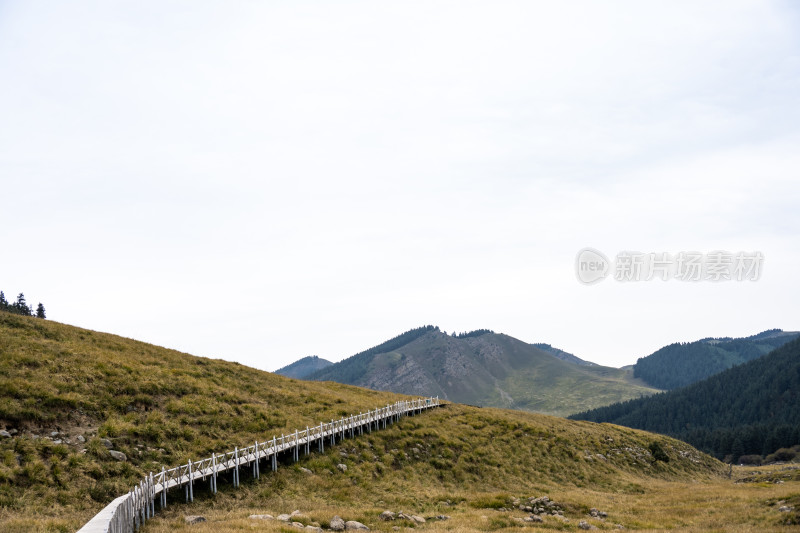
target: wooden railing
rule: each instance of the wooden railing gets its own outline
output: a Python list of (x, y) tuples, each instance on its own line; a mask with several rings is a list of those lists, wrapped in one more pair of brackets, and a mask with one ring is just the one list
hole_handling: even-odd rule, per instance
[(326, 439), (330, 446), (341, 440), (385, 427), (403, 416), (417, 414), (427, 409), (440, 406), (439, 398), (431, 398), (397, 402), (378, 409), (311, 427), (265, 441), (207, 458), (150, 474), (142, 480), (128, 493), (115, 499), (80, 529), (77, 533), (130, 533), (136, 530), (155, 514), (155, 500), (159, 499), (160, 509), (166, 507), (168, 490), (183, 487), (186, 501), (193, 501), (193, 488), (196, 481), (208, 481), (212, 493), (217, 493), (217, 475), (232, 470), (233, 486), (238, 488), (240, 481), (240, 469), (244, 466), (251, 468), (253, 478), (259, 478), (261, 461), (268, 458), (272, 472), (278, 467), (278, 453), (291, 452), (293, 461), (299, 460), (300, 450), (309, 455), (313, 444), (323, 453)]

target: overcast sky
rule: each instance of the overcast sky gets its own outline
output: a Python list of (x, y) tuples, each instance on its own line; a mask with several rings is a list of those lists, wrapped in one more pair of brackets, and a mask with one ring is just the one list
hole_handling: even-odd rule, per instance
[[(337, 361), (414, 327), (432, 323), (449, 332), (489, 328), (529, 342), (546, 342), (598, 363), (621, 367), (671, 342), (714, 336), (744, 336), (769, 328), (800, 329), (800, 6), (791, 1), (661, 2), (404, 1), (400, 2), (204, 1), (0, 1), (0, 290), (45, 304), (50, 319), (272, 371), (308, 354)], [(660, 281), (579, 283), (575, 270), (576, 253), (588, 246), (612, 258), (621, 251), (668, 253), (698, 251), (761, 252), (765, 258), (758, 281)]]

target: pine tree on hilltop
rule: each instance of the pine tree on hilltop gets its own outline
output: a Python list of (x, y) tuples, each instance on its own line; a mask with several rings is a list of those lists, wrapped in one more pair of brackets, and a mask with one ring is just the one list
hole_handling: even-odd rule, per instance
[(0, 291), (0, 311), (4, 311), (10, 313), (28, 316), (36, 316), (40, 318), (46, 318), (44, 304), (39, 303), (38, 307), (34, 310), (33, 306), (29, 306), (25, 298), (24, 293), (19, 293), (16, 301), (12, 303), (8, 301), (3, 291)]
[(13, 305), (17, 313), (27, 315), (31, 315), (30, 307), (29, 309), (23, 293), (19, 293), (17, 300)]

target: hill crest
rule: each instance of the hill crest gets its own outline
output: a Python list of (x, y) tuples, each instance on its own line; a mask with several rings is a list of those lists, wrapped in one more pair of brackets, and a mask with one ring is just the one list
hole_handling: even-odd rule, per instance
[(335, 381), (380, 390), (387, 390), (409, 394), (441, 397), (456, 402), (476, 405), (509, 408), (559, 415), (564, 415), (583, 410), (589, 405), (598, 406), (650, 394), (657, 391), (634, 381), (629, 371), (588, 363), (554, 348), (546, 350), (504, 334), (483, 330), (478, 335), (464, 334), (454, 336), (441, 332), (438, 328), (430, 326), (414, 330), (310, 375), (309, 379)]
[(763, 356), (771, 351), (800, 336), (800, 332), (786, 332), (779, 329), (772, 329), (748, 337), (736, 338), (727, 337), (719, 338), (710, 337), (687, 343), (674, 343), (663, 347), (648, 356), (638, 359), (633, 368), (634, 376), (654, 387), (662, 389), (674, 389), (689, 385), (733, 367)]
[(288, 377), (299, 379), (305, 378), (311, 374), (334, 364), (333, 362), (326, 360), (315, 355), (305, 357), (298, 360), (275, 371), (274, 373)]

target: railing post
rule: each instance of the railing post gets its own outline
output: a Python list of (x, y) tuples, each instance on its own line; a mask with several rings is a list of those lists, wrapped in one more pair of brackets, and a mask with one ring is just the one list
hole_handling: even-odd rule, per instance
[(238, 451), (238, 447), (235, 447), (234, 454), (234, 465), (235, 467), (233, 471), (233, 485), (235, 489), (239, 486), (238, 475), (239, 470)]
[(166, 469), (162, 465), (162, 470), (161, 479), (162, 483), (161, 502), (161, 507), (162, 509), (166, 508), (167, 503), (166, 502), (167, 485), (166, 484)]
[(272, 454), (271, 458), (272, 470), (273, 472), (277, 470), (277, 443), (276, 438), (274, 435), (273, 437)]
[(153, 474), (154, 473), (150, 472), (149, 483), (150, 481), (148, 498), (150, 511), (150, 518), (154, 517), (155, 509), (155, 488)]
[(193, 485), (192, 466), (192, 462), (193, 461), (189, 460), (188, 465), (188, 471), (189, 481), (188, 485), (189, 497), (189, 501), (193, 503)]
[(255, 443), (254, 454), (255, 458), (254, 471), (254, 476), (256, 479), (260, 478), (260, 470), (259, 459), (260, 461), (259, 455), (258, 444), (257, 439)]

